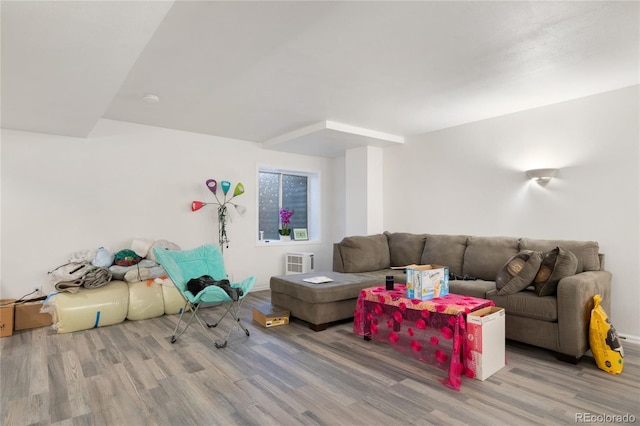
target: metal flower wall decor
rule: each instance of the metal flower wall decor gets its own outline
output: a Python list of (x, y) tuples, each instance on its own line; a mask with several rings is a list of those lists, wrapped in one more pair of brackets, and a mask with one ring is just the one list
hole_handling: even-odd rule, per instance
[(191, 211), (196, 211), (207, 205), (217, 205), (218, 231), (218, 240), (222, 253), (225, 247), (228, 248), (229, 239), (228, 239), (226, 227), (228, 216), (228, 205), (233, 206), (241, 216), (246, 212), (246, 208), (231, 201), (236, 197), (243, 194), (245, 189), (242, 183), (237, 183), (231, 197), (227, 200), (227, 195), (231, 187), (231, 182), (225, 180), (220, 182), (220, 186), (222, 190), (223, 196), (221, 201), (217, 194), (218, 182), (214, 179), (208, 179), (205, 183), (207, 187), (215, 196), (216, 202), (210, 203), (199, 201), (193, 201), (191, 207)]

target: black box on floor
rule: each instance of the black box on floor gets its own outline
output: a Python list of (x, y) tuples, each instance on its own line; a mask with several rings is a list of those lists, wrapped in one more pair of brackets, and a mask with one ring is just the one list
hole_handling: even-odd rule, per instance
[(288, 324), (290, 312), (282, 308), (268, 304), (261, 305), (253, 309), (253, 321), (254, 321), (267, 328), (275, 326)]

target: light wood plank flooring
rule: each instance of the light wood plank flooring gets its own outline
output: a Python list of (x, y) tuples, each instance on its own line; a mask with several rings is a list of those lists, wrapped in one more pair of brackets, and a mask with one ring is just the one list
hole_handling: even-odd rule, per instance
[[(321, 332), (312, 332), (303, 321), (268, 329), (251, 322), (251, 307), (269, 301), (268, 290), (248, 294), (240, 316), (252, 334), (248, 338), (241, 332), (233, 332), (226, 349), (216, 349), (196, 323), (173, 345), (169, 339), (178, 317), (174, 315), (139, 321), (126, 321), (117, 325), (67, 334), (56, 334), (49, 327), (20, 332), (0, 340), (0, 425), (7, 425), (302, 425), (526, 425), (576, 424), (576, 416), (599, 415), (632, 415), (640, 423), (640, 347), (626, 343), (624, 372), (618, 377), (597, 369), (593, 359), (586, 357), (576, 366), (560, 362), (548, 351), (512, 342), (507, 343), (508, 365), (485, 381), (464, 379), (459, 393), (445, 387), (439, 382), (446, 372), (407, 357), (385, 344), (366, 341), (353, 334), (351, 322), (345, 322)], [(207, 317), (215, 317), (220, 308), (210, 308), (202, 313)], [(213, 336), (221, 337), (223, 330), (211, 329)], [(221, 327), (233, 325), (225, 319)]]

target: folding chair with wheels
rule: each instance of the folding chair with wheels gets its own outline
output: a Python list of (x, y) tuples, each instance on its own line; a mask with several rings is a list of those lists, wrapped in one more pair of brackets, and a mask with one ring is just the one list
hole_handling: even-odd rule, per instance
[[(242, 324), (238, 315), (243, 300), (255, 284), (256, 278), (252, 276), (239, 283), (231, 283), (231, 287), (242, 289), (242, 295), (235, 301), (224, 289), (213, 285), (206, 287), (195, 295), (187, 289), (187, 283), (192, 279), (207, 275), (217, 280), (227, 279), (227, 275), (225, 270), (223, 257), (219, 247), (212, 245), (205, 245), (189, 250), (168, 250), (162, 247), (156, 247), (152, 250), (157, 260), (163, 267), (185, 300), (185, 304), (171, 339), (172, 344), (183, 334), (195, 318), (205, 332), (214, 342), (216, 348), (226, 347), (230, 332), (238, 326), (248, 337), (251, 332)], [(203, 321), (198, 314), (198, 310), (202, 304), (220, 304), (225, 307), (225, 313), (213, 324)], [(208, 332), (205, 323), (209, 327), (216, 327), (228, 313), (234, 318), (234, 326), (230, 327), (222, 344), (214, 340)], [(185, 322), (184, 328), (179, 332), (180, 325), (187, 310), (191, 311), (191, 316)]]

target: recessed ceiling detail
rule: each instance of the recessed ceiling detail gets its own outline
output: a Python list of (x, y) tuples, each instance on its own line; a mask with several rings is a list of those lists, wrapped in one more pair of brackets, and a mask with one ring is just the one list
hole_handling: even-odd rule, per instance
[(404, 137), (385, 133), (363, 128), (330, 121), (323, 121), (270, 139), (262, 143), (263, 148), (268, 149), (327, 157), (336, 157), (344, 155), (345, 150), (365, 146), (385, 146), (404, 143)]

